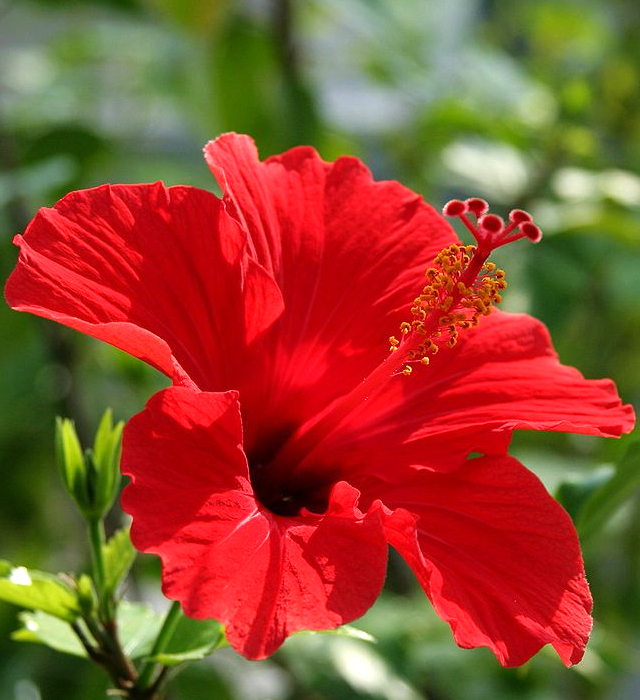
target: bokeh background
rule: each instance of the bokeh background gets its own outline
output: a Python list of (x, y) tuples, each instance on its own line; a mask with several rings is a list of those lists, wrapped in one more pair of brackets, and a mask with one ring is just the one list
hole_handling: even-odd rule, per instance
[[(439, 207), (452, 196), (484, 195), (503, 214), (516, 205), (530, 209), (547, 234), (540, 246), (513, 246), (497, 255), (511, 282), (504, 308), (532, 313), (548, 324), (562, 360), (590, 377), (613, 376), (625, 400), (640, 405), (640, 4), (633, 0), (91, 0), (1, 0), (0, 9), (0, 276), (5, 280), (17, 259), (11, 240), (37, 211), (71, 190), (109, 182), (165, 181), (214, 188), (200, 152), (205, 141), (228, 129), (252, 134), (264, 157), (301, 143), (314, 145), (327, 161), (346, 153), (362, 157), (379, 179), (399, 179)], [(584, 542), (586, 565), (596, 602), (594, 634), (583, 663), (569, 670), (547, 649), (521, 669), (503, 670), (488, 650), (461, 651), (453, 644), (448, 626), (436, 618), (406, 567), (393, 556), (385, 594), (358, 625), (377, 636), (378, 644), (327, 635), (297, 635), (267, 662), (246, 662), (228, 650), (186, 669), (175, 679), (171, 700), (420, 700), (574, 700), (629, 700), (640, 696), (640, 498), (632, 495), (606, 524)], [(58, 571), (83, 569), (88, 560), (82, 524), (59, 484), (52, 450), (54, 415), (72, 416), (87, 440), (107, 404), (126, 420), (165, 380), (120, 352), (39, 319), (0, 308), (0, 313), (0, 556), (17, 564)], [(105, 681), (99, 669), (39, 646), (10, 641), (18, 610), (0, 602), (0, 700), (86, 700), (103, 697)], [(581, 485), (607, 476), (635, 437), (609, 441), (560, 435), (520, 434), (513, 452), (556, 492), (564, 482)], [(127, 591), (158, 604), (157, 563), (146, 556), (137, 565)]]

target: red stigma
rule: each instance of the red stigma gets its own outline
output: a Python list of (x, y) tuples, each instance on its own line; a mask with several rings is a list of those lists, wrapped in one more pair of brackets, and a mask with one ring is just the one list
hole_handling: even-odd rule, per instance
[(488, 203), (484, 200), (480, 198), (471, 198), (466, 200), (467, 205), (469, 210), (473, 212), (478, 218), (488, 212), (489, 208)]
[(444, 215), (448, 217), (458, 217), (464, 215), (469, 210), (468, 205), (464, 202), (460, 200), (450, 200), (445, 206), (443, 210)]
[[(466, 200), (451, 200), (443, 207), (443, 215), (452, 218), (459, 218), (474, 237), (478, 244), (478, 248), (487, 254), (493, 249), (522, 238), (528, 238), (531, 242), (538, 243), (542, 237), (542, 231), (533, 221), (532, 216), (526, 211), (519, 209), (512, 210), (509, 215), (509, 223), (505, 224), (502, 218), (494, 214), (487, 213), (489, 209), (487, 202), (480, 198), (470, 198)], [(469, 217), (471, 213), (475, 218), (475, 222)]]
[(501, 217), (493, 214), (488, 214), (478, 219), (478, 226), (482, 233), (489, 236), (498, 234), (504, 230), (504, 222)]

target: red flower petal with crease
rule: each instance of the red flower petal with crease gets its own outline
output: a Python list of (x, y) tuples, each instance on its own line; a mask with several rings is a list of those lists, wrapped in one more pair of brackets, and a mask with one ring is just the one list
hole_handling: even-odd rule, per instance
[(475, 329), (463, 336), (457, 346), (433, 359), (425, 373), (425, 379), (398, 377), (368, 402), (367, 411), (357, 412), (301, 463), (298, 469), (304, 470), (336, 453), (341, 454), (343, 477), (352, 479), (358, 474), (374, 474), (379, 478), (394, 480), (402, 471), (401, 466), (425, 467), (436, 470), (455, 469), (470, 452), (495, 453), (506, 451), (514, 429), (548, 430), (609, 436), (631, 431), (635, 422), (632, 406), (622, 404), (611, 380), (587, 380), (574, 368), (560, 364), (545, 327), (530, 316), (503, 313), (496, 310)]
[(246, 233), (226, 214), (219, 200), (210, 193), (190, 187), (166, 187), (160, 183), (149, 185), (108, 185), (69, 194), (50, 209), (41, 209), (23, 235), (14, 240), (21, 249), (19, 264), (6, 285), (6, 299), (13, 308), (49, 318), (108, 342), (156, 367), (179, 383), (195, 383), (202, 388), (227, 385), (241, 359), (242, 349), (275, 320), (282, 310), (281, 294), (271, 278), (246, 252)]
[[(215, 618), (227, 624), (229, 642), (249, 658), (263, 658), (273, 652), (287, 636), (301, 629), (326, 629), (351, 621), (365, 613), (380, 592), (386, 572), (387, 547), (380, 516), (362, 514), (357, 507), (358, 492), (343, 481), (333, 487), (325, 513), (304, 512), (295, 517), (281, 517), (270, 512), (257, 501), (251, 487), (246, 459), (242, 449), (242, 429), (237, 393), (196, 393), (180, 386), (161, 391), (149, 401), (146, 409), (131, 420), (124, 431), (122, 471), (133, 479), (123, 494), (123, 508), (133, 516), (132, 540), (140, 550), (158, 554), (163, 562), (163, 588), (167, 596), (180, 601), (186, 613), (195, 618)], [(177, 471), (176, 464), (188, 465)]]
[(422, 472), (401, 486), (385, 489), (385, 504), (391, 508), (401, 507), (419, 517), (417, 522), (406, 516), (402, 524), (398, 518), (387, 527), (390, 542), (410, 564), (438, 613), (450, 623), (457, 643), (463, 647), (489, 646), (504, 666), (522, 665), (545, 644), (551, 643), (567, 666), (576, 663), (581, 659), (591, 628), (591, 599), (584, 573), (578, 540), (569, 516), (551, 497), (537, 478), (510, 456), (470, 459), (456, 472), (445, 474)]

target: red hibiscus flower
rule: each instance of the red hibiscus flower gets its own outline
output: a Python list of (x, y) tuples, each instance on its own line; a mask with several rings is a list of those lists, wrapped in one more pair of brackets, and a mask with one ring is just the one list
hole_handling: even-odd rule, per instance
[(489, 646), (503, 665), (519, 665), (549, 642), (567, 665), (581, 659), (591, 626), (591, 602), (575, 531), (567, 515), (531, 473), (506, 452), (513, 429), (560, 430), (616, 437), (633, 426), (633, 410), (621, 404), (611, 381), (591, 381), (559, 363), (544, 327), (529, 316), (490, 312), (506, 283), (487, 257), (493, 248), (519, 237), (539, 238), (539, 231), (524, 212), (514, 212), (508, 227), (479, 200), (450, 203), (445, 213), (461, 217), (477, 237), (477, 248), (462, 246), (447, 222), (417, 195), (394, 182), (377, 182), (354, 157), (326, 164), (312, 148), (297, 148), (261, 163), (250, 138), (228, 134), (207, 145), (205, 156), (224, 193), (223, 200), (199, 189), (158, 184), (105, 186), (69, 194), (51, 209), (42, 209), (16, 243), (22, 248), (18, 265), (6, 287), (10, 306), (55, 320), (122, 348), (168, 375), (174, 385), (156, 394), (126, 428), (121, 468), (132, 478), (123, 495), (123, 508), (132, 515), (135, 546), (162, 557), (164, 592), (194, 618), (216, 618), (225, 623), (230, 644), (249, 658), (265, 658), (296, 630), (329, 628), (354, 620), (370, 607), (383, 586), (389, 543), (407, 560), (439, 615), (449, 622), (459, 646)]

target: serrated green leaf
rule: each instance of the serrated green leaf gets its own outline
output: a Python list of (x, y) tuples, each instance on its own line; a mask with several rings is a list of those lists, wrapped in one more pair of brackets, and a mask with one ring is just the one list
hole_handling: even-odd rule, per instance
[(122, 580), (126, 577), (136, 557), (136, 551), (131, 542), (128, 528), (124, 528), (117, 531), (113, 535), (103, 547), (103, 552), (105, 568), (105, 593), (109, 594), (113, 594)]
[(161, 653), (155, 655), (150, 659), (166, 666), (175, 666), (188, 661), (200, 660), (220, 648), (227, 646), (223, 625), (215, 620), (196, 620), (183, 616), (165, 650)]
[(640, 441), (631, 444), (624, 456), (617, 466), (613, 475), (587, 499), (578, 513), (577, 528), (582, 539), (586, 540), (599, 530), (616, 511), (640, 486)]
[[(162, 617), (144, 604), (123, 602), (119, 606), (117, 618), (119, 636), (125, 654), (134, 660), (149, 654), (162, 622)], [(42, 612), (24, 613), (18, 614), (22, 627), (12, 633), (13, 640), (42, 644), (63, 653), (78, 656), (86, 657), (86, 653), (70, 626), (61, 620)]]
[(5, 561), (0, 561), (0, 599), (18, 606), (34, 610), (42, 611), (68, 622), (74, 622), (80, 614), (80, 608), (76, 593), (58, 578), (52, 574), (35, 570), (30, 570), (22, 566), (16, 567)]

